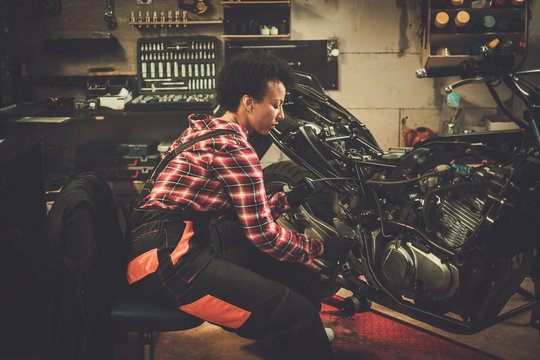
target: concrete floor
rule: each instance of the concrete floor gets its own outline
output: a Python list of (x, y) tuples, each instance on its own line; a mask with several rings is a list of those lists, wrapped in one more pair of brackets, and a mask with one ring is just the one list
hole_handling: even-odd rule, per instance
[[(197, 328), (185, 331), (155, 334), (154, 360), (179, 360), (183, 359), (196, 360), (272, 360), (267, 343), (243, 339), (216, 326), (206, 323)], [(389, 309), (373, 304), (373, 308), (397, 318), (481, 350), (506, 360), (540, 360), (540, 335), (539, 330), (533, 329), (529, 324), (531, 312), (529, 311), (474, 335), (457, 335), (439, 330), (404, 316)], [(115, 360), (136, 360), (141, 358), (139, 349), (135, 344), (136, 337), (129, 339), (127, 344), (117, 346)], [(514, 308), (523, 302), (521, 295), (514, 295), (509, 302), (505, 310)], [(522, 286), (532, 292), (532, 282), (527, 279)], [(346, 291), (341, 291), (339, 295), (348, 296)], [(402, 360), (408, 359), (405, 353)]]

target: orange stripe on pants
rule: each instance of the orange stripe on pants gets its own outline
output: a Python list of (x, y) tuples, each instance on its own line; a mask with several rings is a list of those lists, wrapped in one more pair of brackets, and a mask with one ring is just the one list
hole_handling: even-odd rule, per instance
[(189, 241), (194, 234), (193, 227), (193, 221), (185, 221), (185, 228), (182, 237), (173, 251), (170, 255), (172, 264), (175, 265), (181, 257), (187, 253), (189, 246)]
[(129, 263), (127, 267), (127, 275), (129, 284), (133, 284), (135, 282), (140, 280), (150, 274), (155, 272), (159, 266), (159, 262), (157, 254), (158, 249), (156, 248), (143, 253), (131, 261)]
[(239, 328), (249, 317), (252, 313), (248, 311), (209, 295), (207, 295), (194, 302), (179, 307), (179, 309), (197, 317), (212, 323), (235, 329)]

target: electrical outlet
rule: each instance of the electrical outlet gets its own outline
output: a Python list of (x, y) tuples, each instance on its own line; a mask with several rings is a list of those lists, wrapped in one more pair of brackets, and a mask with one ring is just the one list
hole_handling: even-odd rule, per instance
[(137, 4), (142, 5), (148, 5), (152, 4), (152, 0), (137, 0)]

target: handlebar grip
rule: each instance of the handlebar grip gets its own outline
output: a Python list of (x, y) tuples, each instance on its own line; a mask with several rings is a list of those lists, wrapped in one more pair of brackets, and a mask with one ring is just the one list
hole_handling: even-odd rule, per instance
[(468, 61), (464, 61), (457, 65), (452, 65), (432, 67), (418, 68), (415, 75), (419, 78), (433, 78), (437, 77), (460, 76), (464, 78), (473, 76), (473, 63)]

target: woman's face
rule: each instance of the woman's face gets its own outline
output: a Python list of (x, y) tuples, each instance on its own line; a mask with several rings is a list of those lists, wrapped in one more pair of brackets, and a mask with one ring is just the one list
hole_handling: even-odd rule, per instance
[(284, 118), (283, 108), (283, 104), (286, 92), (286, 89), (284, 85), (281, 81), (268, 81), (266, 95), (260, 102), (254, 101), (253, 109), (248, 119), (249, 125), (252, 130), (262, 135), (267, 135), (277, 125), (278, 121)]

